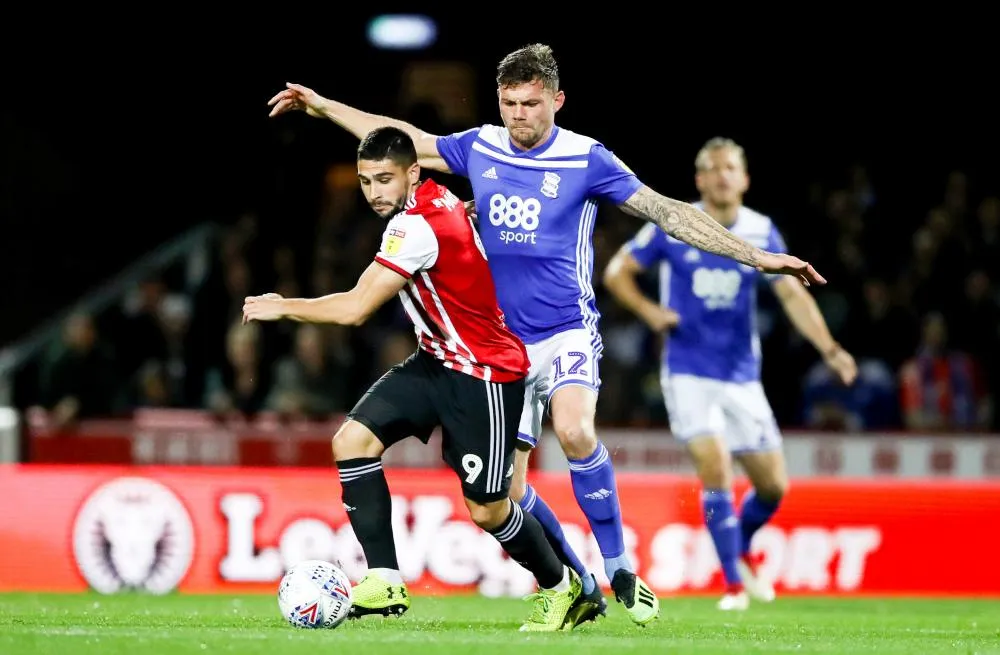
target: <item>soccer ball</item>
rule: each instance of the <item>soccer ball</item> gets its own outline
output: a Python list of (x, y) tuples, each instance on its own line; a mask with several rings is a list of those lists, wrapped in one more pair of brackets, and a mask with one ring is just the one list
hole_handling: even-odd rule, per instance
[(283, 617), (293, 626), (303, 628), (321, 628), (332, 629), (337, 627), (348, 617), (352, 604), (352, 589), (350, 581), (344, 572), (338, 567), (328, 562), (317, 560), (306, 560), (293, 565), (283, 576), (278, 589), (278, 605)]

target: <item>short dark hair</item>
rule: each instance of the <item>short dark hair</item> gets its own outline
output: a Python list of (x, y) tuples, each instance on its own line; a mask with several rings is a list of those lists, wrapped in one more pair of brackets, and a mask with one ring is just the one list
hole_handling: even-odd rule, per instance
[(410, 136), (404, 131), (398, 128), (390, 126), (383, 126), (369, 132), (360, 143), (357, 152), (357, 160), (380, 161), (387, 159), (402, 167), (407, 168), (418, 161), (414, 143)]
[(538, 43), (525, 46), (505, 56), (498, 66), (497, 71), (497, 84), (502, 87), (518, 85), (540, 80), (545, 88), (555, 92), (559, 90), (559, 75), (558, 66), (550, 46)]

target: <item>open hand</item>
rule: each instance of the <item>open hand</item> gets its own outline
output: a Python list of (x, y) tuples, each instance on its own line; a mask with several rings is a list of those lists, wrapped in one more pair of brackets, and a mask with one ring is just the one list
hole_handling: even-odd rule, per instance
[(475, 202), (474, 200), (470, 200), (463, 203), (467, 216), (473, 220), (477, 220), (477, 215)]
[(814, 284), (821, 285), (826, 284), (826, 280), (809, 263), (787, 254), (780, 254), (764, 252), (759, 260), (757, 269), (762, 272), (774, 274), (783, 274), (795, 276), (806, 286)]
[(657, 305), (642, 317), (652, 331), (659, 333), (668, 331), (676, 327), (680, 321), (680, 317), (678, 313), (672, 309)]
[(284, 317), (283, 297), (279, 294), (273, 293), (270, 293), (259, 296), (249, 296), (245, 298), (243, 310), (243, 323), (245, 324), (252, 320), (265, 321), (271, 321), (278, 320)]
[(272, 117), (296, 110), (304, 111), (309, 115), (315, 117), (322, 117), (322, 107), (324, 98), (311, 89), (298, 84), (286, 83), (286, 89), (279, 92), (268, 102), (268, 106), (274, 106), (268, 116)]
[(852, 355), (841, 347), (837, 347), (823, 359), (826, 363), (837, 375), (843, 384), (849, 386), (854, 383), (858, 373), (857, 365)]

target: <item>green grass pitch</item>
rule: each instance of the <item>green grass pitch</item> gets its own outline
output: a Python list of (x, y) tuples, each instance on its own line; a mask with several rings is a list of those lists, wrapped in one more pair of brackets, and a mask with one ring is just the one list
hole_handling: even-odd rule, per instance
[(530, 653), (619, 655), (625, 653), (866, 653), (924, 655), (935, 653), (1000, 653), (1000, 601), (943, 599), (849, 599), (826, 597), (785, 597), (770, 605), (753, 604), (747, 613), (722, 613), (714, 609), (715, 598), (666, 598), (661, 601), (661, 618), (645, 629), (632, 626), (620, 605), (611, 604), (608, 617), (597, 624), (588, 624), (569, 634), (525, 635), (516, 630), (530, 609), (523, 600), (476, 597), (415, 597), (410, 613), (399, 619), (372, 618), (349, 622), (335, 630), (295, 630), (281, 619), (273, 596), (196, 596), (0, 594), (0, 654), (35, 655), (234, 653), (242, 655), (329, 654), (392, 655), (437, 654)]

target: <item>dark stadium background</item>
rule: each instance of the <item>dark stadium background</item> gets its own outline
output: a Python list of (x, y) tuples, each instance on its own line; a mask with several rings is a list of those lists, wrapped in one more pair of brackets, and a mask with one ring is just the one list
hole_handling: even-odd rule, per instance
[[(968, 26), (956, 33), (945, 17), (932, 26), (929, 17), (911, 16), (904, 21), (816, 8), (814, 15), (685, 16), (673, 9), (663, 19), (638, 9), (616, 13), (573, 10), (583, 22), (571, 26), (556, 6), (482, 7), (431, 13), (440, 23), (440, 40), (425, 52), (377, 52), (357, 27), (366, 11), (224, 14), (219, 19), (150, 15), (119, 28), (103, 17), (25, 25), (24, 43), (5, 44), (7, 101), (0, 103), (0, 211), (3, 221), (0, 268), (4, 288), (0, 343), (10, 343), (164, 240), (204, 220), (231, 221), (245, 211), (259, 212), (262, 233), (289, 233), (314, 221), (325, 163), (352, 160), (355, 140), (334, 126), (300, 115), (268, 120), (265, 101), (289, 79), (369, 111), (399, 114), (397, 92), (403, 65), (416, 60), (460, 60), (475, 67), (478, 122), (497, 121), (493, 73), (498, 59), (511, 49), (538, 40), (554, 46), (568, 99), (557, 122), (605, 142), (654, 188), (673, 197), (693, 199), (692, 161), (699, 146), (711, 136), (728, 135), (747, 147), (752, 183), (747, 203), (775, 216), (792, 251), (821, 264), (831, 260), (826, 229), (804, 212), (812, 184), (843, 185), (852, 165), (866, 165), (879, 196), (878, 211), (867, 220), (865, 258), (871, 270), (891, 276), (903, 265), (914, 230), (941, 196), (946, 175), (957, 168), (966, 172), (976, 196), (1000, 192), (993, 78), (981, 75), (989, 65), (988, 47)], [(464, 180), (447, 180), (457, 191), (467, 191)], [(838, 285), (837, 271), (826, 268), (831, 285)], [(778, 392), (775, 404), (791, 417)]]

